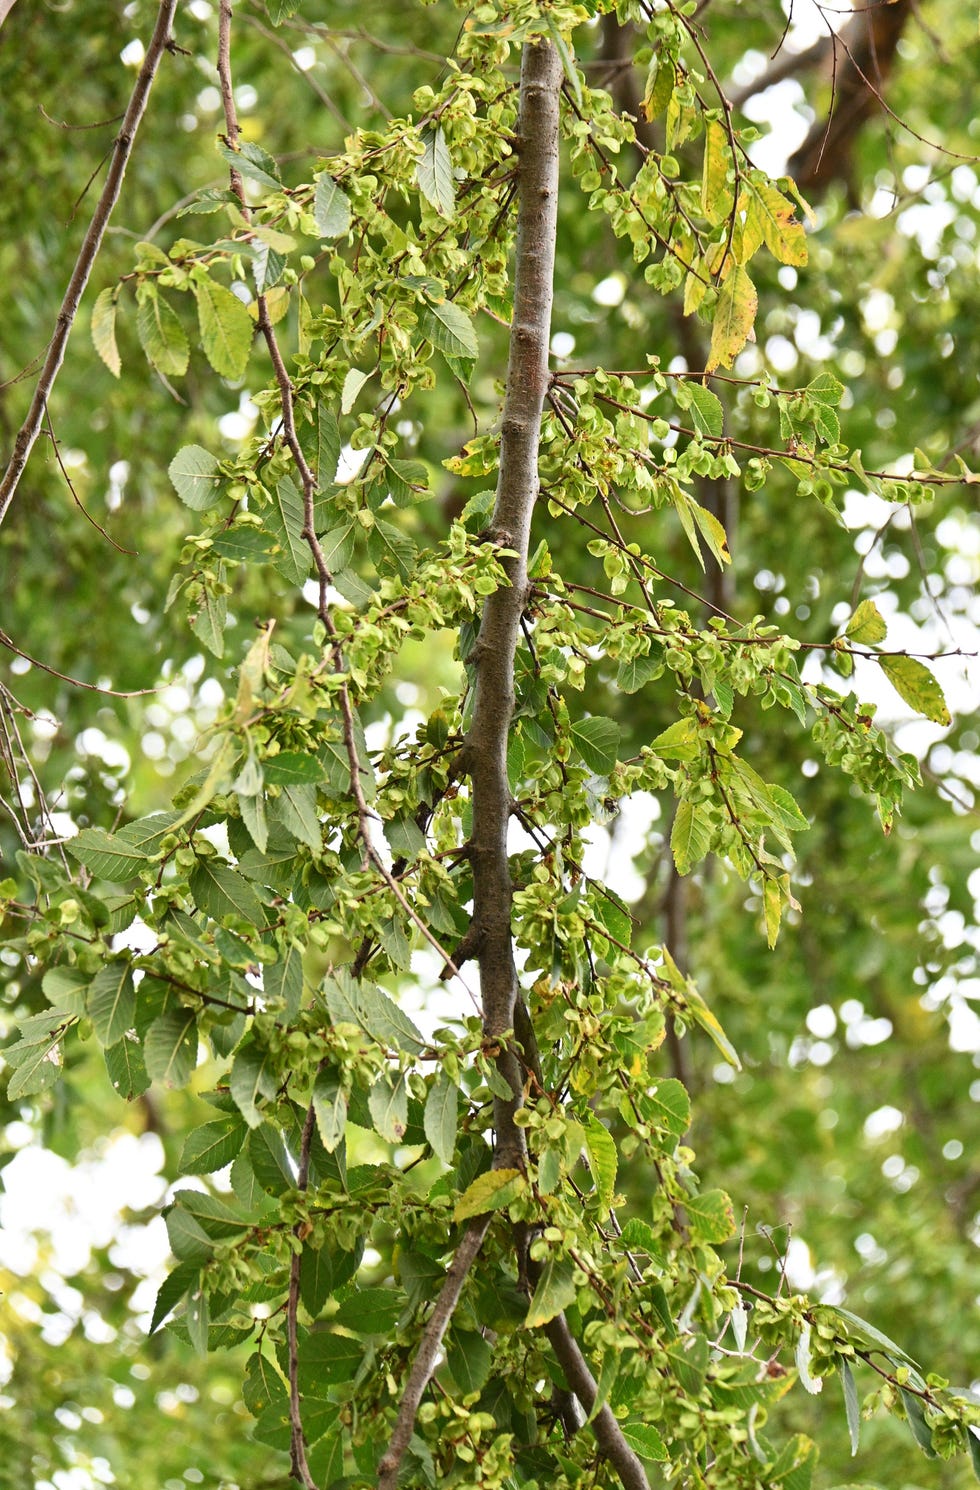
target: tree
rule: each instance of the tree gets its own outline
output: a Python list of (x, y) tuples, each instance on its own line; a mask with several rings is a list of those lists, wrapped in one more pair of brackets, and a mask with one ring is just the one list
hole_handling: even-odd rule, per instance
[[(569, 2), (386, 7), (371, 38), (343, 8), (300, 4), (103, 7), (79, 2), (41, 27), (16, 6), (6, 21), (3, 91), (22, 118), (20, 190), (0, 239), (6, 278), (23, 284), (3, 353), (5, 594), (3, 899), (8, 1121), (73, 1158), (119, 1126), (160, 1135), (171, 1264), (142, 1341), (110, 1249), (69, 1279), (37, 1267), (3, 1329), (22, 1366), (11, 1386), (7, 1456), (21, 1484), (59, 1484), (56, 1470), (220, 1484), (793, 1485), (845, 1480), (918, 1481), (915, 1447), (952, 1462), (926, 1470), (959, 1487), (980, 1459), (980, 1405), (963, 1380), (976, 1360), (974, 1151), (975, 923), (968, 887), (973, 727), (950, 719), (969, 616), (964, 559), (979, 388), (963, 370), (978, 311), (967, 67), (954, 64), (976, 19), (943, 17), (943, 39), (895, 5), (887, 57), (876, 50), (874, 8), (832, 44), (850, 114), (808, 142), (808, 180), (830, 192), (815, 213), (789, 178), (766, 175), (731, 95), (758, 102), (785, 18), (773, 6)], [(116, 1341), (77, 1327), (57, 1350), (29, 1325), (69, 1284)], [(144, 1375), (184, 1387), (186, 1437), (168, 1435), (154, 1395), (121, 1385), (136, 1355)], [(99, 121), (89, 165), (52, 201), (66, 130)], [(89, 227), (51, 230), (96, 176), (108, 140), (108, 173)], [(127, 105), (118, 48), (138, 23), (137, 82)], [(59, 366), (80, 300), (92, 334)], [(56, 328), (41, 374), (17, 379)], [(810, 1401), (836, 1376), (841, 1410)]]

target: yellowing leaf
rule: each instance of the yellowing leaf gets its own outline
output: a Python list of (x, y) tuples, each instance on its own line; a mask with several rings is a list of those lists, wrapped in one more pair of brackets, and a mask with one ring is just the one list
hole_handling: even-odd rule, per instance
[(780, 263), (801, 267), (809, 261), (804, 227), (794, 217), (794, 205), (768, 182), (750, 182), (749, 213), (757, 217), (763, 240), (770, 252)]
[(920, 660), (905, 656), (885, 655), (878, 659), (886, 676), (904, 701), (919, 714), (938, 724), (948, 725), (952, 720), (939, 682)]
[(884, 640), (887, 632), (886, 624), (873, 600), (862, 601), (855, 611), (845, 630), (845, 635), (851, 640), (860, 644), (875, 644)]
[(732, 210), (732, 194), (727, 185), (727, 177), (729, 154), (728, 142), (724, 126), (716, 120), (708, 120), (705, 130), (705, 144), (701, 193), (702, 212), (709, 222), (716, 224), (725, 220)]
[(461, 1195), (455, 1207), (454, 1218), (457, 1222), (498, 1210), (511, 1203), (526, 1187), (526, 1180), (519, 1170), (506, 1168), (488, 1171), (478, 1176)]
[(739, 264), (729, 274), (720, 290), (713, 324), (710, 351), (706, 371), (710, 372), (720, 366), (731, 367), (735, 358), (745, 345), (752, 331), (758, 303), (757, 292), (746, 270)]
[(100, 357), (113, 375), (118, 378), (121, 372), (121, 361), (115, 338), (116, 290), (110, 287), (102, 291), (97, 298), (92, 312), (91, 323), (91, 333), (93, 344)]

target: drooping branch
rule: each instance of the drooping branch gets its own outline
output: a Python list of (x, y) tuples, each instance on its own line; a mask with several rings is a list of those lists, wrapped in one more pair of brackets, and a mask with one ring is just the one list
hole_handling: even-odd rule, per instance
[(511, 932), (512, 889), (507, 842), (512, 803), (507, 774), (507, 745), (514, 704), (514, 665), (521, 618), (527, 600), (527, 559), (532, 511), (538, 491), (538, 453), (541, 419), (547, 388), (558, 200), (558, 125), (562, 64), (552, 44), (525, 44), (522, 60), (518, 125), (518, 209), (513, 316), (501, 437), (500, 469), (490, 535), (502, 551), (509, 584), (487, 598), (474, 657), (477, 677), (473, 719), (465, 754), (473, 791), (473, 827), (470, 849), (474, 883), (474, 941), (479, 965), (486, 1034), (501, 1043), (497, 1066), (514, 1095), (495, 1099), (496, 1165), (521, 1167), (526, 1153), (522, 1130), (514, 1122), (523, 1080), (516, 1053), (506, 1041), (513, 1028), (518, 987)]
[(5, 518), (42, 425), (48, 400), (62, 363), (74, 321), (113, 210), (119, 197), (126, 169), (160, 61), (171, 40), (171, 25), (178, 0), (161, 0), (153, 33), (112, 151), (107, 177), (75, 263), (57, 318), (55, 327), (27, 416), (16, 437), (9, 462), (0, 482), (0, 524)]

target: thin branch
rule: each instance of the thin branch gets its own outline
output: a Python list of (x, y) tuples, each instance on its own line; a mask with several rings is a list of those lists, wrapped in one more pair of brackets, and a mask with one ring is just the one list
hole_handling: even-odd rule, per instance
[(27, 416), (16, 437), (11, 457), (0, 484), (0, 525), (4, 520), (40, 430), (47, 402), (62, 364), (73, 324), (111, 215), (120, 194), (126, 169), (160, 61), (171, 40), (169, 32), (178, 0), (161, 0), (154, 31), (115, 142), (105, 184), (85, 235), (58, 314), (55, 328)]
[(443, 1338), (454, 1313), (470, 1270), (478, 1255), (491, 1220), (490, 1214), (475, 1219), (467, 1229), (450, 1266), (431, 1315), (427, 1323), (403, 1391), (396, 1420), (388, 1446), (378, 1465), (377, 1490), (395, 1490), (402, 1461), (411, 1439), (421, 1398), (435, 1368)]

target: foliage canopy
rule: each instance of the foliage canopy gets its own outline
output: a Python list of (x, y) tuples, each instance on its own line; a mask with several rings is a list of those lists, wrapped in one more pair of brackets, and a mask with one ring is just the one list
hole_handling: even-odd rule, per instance
[[(977, 332), (976, 14), (890, 0), (812, 45), (771, 0), (520, 0), (355, 7), (296, 0), (114, 6), (75, 0), (40, 21), (14, 6), (0, 64), (19, 176), (0, 230), (0, 269), (16, 287), (0, 356), (5, 449), (0, 718), (5, 1113), (13, 1197), (33, 1162), (111, 1153), (124, 1130), (159, 1157), (160, 1193), (135, 1205), (125, 1227), (165, 1228), (171, 1258), (162, 1283), (117, 1236), (61, 1270), (51, 1238), (5, 1252), (3, 1336), (12, 1367), (0, 1442), (11, 1484), (373, 1485), (721, 1487), (968, 1484), (980, 1466), (976, 1273), (979, 1120), (976, 919), (968, 882), (977, 736), (967, 675)], [(758, 122), (771, 104), (783, 131), (802, 78), (824, 127), (798, 152), (798, 183)], [(91, 335), (34, 368), (70, 281)], [(103, 241), (87, 230), (105, 153), (123, 192)]]

